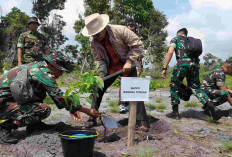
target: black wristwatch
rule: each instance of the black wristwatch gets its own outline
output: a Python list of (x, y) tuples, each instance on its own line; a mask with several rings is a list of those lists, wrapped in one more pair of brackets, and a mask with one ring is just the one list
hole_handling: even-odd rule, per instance
[(164, 70), (167, 70), (167, 68), (162, 68), (162, 72)]

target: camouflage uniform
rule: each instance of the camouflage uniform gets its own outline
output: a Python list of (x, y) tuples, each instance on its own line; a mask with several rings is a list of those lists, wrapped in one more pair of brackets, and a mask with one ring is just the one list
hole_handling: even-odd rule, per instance
[(172, 39), (170, 43), (171, 44), (170, 46), (175, 48), (175, 51), (177, 63), (174, 67), (173, 73), (172, 74), (170, 86), (171, 100), (171, 105), (179, 105), (180, 103), (179, 97), (178, 90), (180, 87), (180, 85), (185, 77), (186, 77), (188, 86), (191, 87), (193, 94), (204, 104), (210, 100), (204, 92), (200, 89), (199, 70), (199, 59), (197, 58), (190, 58), (185, 51), (185, 40), (186, 38), (182, 36), (177, 36)]
[(206, 76), (203, 80), (202, 85), (201, 83), (201, 88), (208, 96), (211, 100), (214, 105), (217, 106), (222, 104), (228, 101), (227, 100), (227, 98), (229, 94), (232, 98), (232, 94), (226, 91), (222, 90), (219, 89), (219, 86), (226, 86), (225, 83), (226, 75), (225, 77), (224, 69), (222, 67), (214, 70)]
[(34, 61), (40, 61), (42, 60), (42, 56), (47, 49), (49, 49), (49, 47), (47, 44), (47, 40), (45, 36), (40, 33), (36, 31), (36, 32), (27, 31), (27, 32), (22, 33), (19, 37), (17, 47), (20, 48), (24, 49), (22, 57), (22, 62), (25, 63), (30, 63)]
[[(5, 74), (0, 78), (0, 119), (7, 119), (12, 120), (15, 125), (20, 126), (24, 126), (46, 118), (50, 115), (51, 110), (50, 107), (42, 103), (45, 97), (47, 92), (52, 99), (56, 105), (60, 109), (65, 108), (69, 111), (72, 100), (68, 98), (68, 104), (67, 106), (64, 100), (64, 94), (58, 86), (55, 79), (51, 74), (53, 73), (47, 66), (46, 61), (41, 61), (39, 62), (34, 62), (29, 64), (23, 65), (16, 67)], [(33, 88), (35, 95), (41, 99), (35, 102), (27, 103), (20, 105), (15, 101), (11, 93), (10, 88), (11, 83), (19, 72), (27, 66), (30, 66), (28, 70), (28, 74), (29, 80)], [(70, 113), (74, 113), (82, 107), (79, 105), (72, 105)], [(50, 62), (56, 68), (56, 62), (51, 58), (52, 54), (50, 56), (46, 57), (48, 62)], [(63, 67), (58, 67), (61, 69)]]

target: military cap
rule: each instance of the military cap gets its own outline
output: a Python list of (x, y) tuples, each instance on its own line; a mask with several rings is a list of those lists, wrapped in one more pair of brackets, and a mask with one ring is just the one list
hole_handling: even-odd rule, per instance
[(57, 69), (60, 70), (67, 72), (70, 72), (70, 60), (60, 51), (56, 51), (52, 53), (48, 56), (45, 56), (43, 57), (45, 60), (47, 62)]
[(36, 17), (30, 17), (28, 24), (29, 25), (31, 23), (37, 23), (39, 25), (41, 24), (38, 22), (38, 18)]

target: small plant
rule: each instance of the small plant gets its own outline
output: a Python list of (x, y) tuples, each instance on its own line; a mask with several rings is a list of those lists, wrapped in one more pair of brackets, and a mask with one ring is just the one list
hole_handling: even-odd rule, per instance
[(174, 133), (177, 134), (178, 134), (178, 132), (176, 128), (174, 128)]
[(136, 156), (139, 157), (153, 157), (154, 151), (155, 153), (155, 148), (151, 147), (141, 147), (137, 148), (138, 155)]
[(156, 109), (156, 106), (153, 104), (146, 104), (146, 108), (147, 107), (152, 110)]
[(162, 98), (158, 98), (154, 101), (157, 103), (162, 103), (163, 99)]
[(224, 148), (225, 146), (226, 150), (232, 151), (232, 141), (224, 143)]
[(108, 97), (105, 99), (108, 101), (111, 99)]
[(199, 107), (200, 105), (194, 102), (188, 102), (184, 104), (184, 106), (185, 108), (190, 107)]
[[(72, 110), (73, 104), (80, 105), (80, 99), (83, 98), (90, 104), (92, 104), (93, 93), (95, 93), (99, 97), (97, 88), (99, 88), (102, 90), (104, 86), (104, 84), (103, 79), (98, 76), (94, 76), (97, 75), (96, 72), (98, 68), (98, 65), (91, 73), (85, 72), (85, 73), (81, 75), (77, 74), (80, 79), (80, 82), (76, 83), (73, 84), (71, 88), (70, 86), (69, 89), (67, 89), (64, 96), (65, 100), (65, 103), (68, 104), (67, 99), (68, 97), (71, 98), (72, 102), (70, 106), (70, 111)], [(86, 97), (80, 96), (85, 93), (90, 93), (89, 97)], [(78, 88), (79, 90), (76, 89)]]

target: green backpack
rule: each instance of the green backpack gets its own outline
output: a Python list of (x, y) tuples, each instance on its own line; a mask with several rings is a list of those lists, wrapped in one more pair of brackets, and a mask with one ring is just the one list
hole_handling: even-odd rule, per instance
[(29, 66), (18, 72), (18, 73), (14, 80), (11, 82), (10, 87), (11, 92), (13, 97), (18, 104), (24, 104), (30, 102), (34, 102), (40, 100), (34, 93), (32, 86), (29, 81), (28, 74), (28, 70), (30, 66)]

